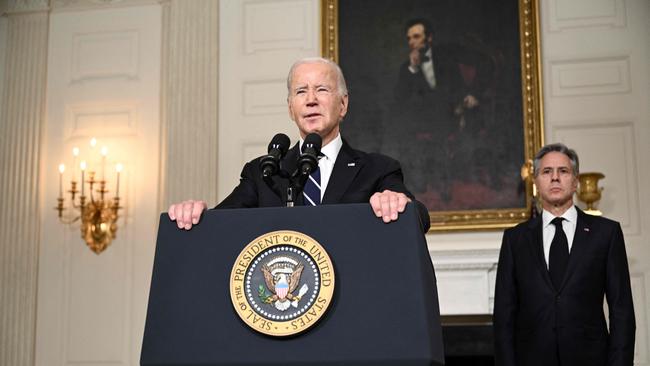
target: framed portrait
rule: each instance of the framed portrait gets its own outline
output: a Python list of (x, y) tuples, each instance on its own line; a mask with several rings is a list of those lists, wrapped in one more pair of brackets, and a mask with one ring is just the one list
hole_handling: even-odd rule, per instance
[(323, 57), (335, 60), (344, 71), (349, 91), (349, 111), (341, 125), (342, 136), (354, 147), (366, 151), (383, 153), (400, 161), (407, 187), (428, 208), (433, 231), (498, 229), (510, 226), (529, 218), (533, 206), (530, 161), (543, 142), (542, 99), (539, 54), (538, 6), (537, 0), (505, 0), (497, 3), (478, 0), (321, 0)]

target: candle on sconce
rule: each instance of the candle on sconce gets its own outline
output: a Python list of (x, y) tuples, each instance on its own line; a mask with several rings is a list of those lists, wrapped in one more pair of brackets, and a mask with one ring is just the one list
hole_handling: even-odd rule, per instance
[(64, 164), (60, 164), (58, 168), (60, 174), (59, 175), (59, 198), (62, 198), (63, 196), (62, 183), (63, 179), (63, 174), (65, 170), (65, 166)]
[(94, 171), (90, 166), (94, 161), (96, 165), (96, 158), (95, 154), (96, 154), (95, 148), (97, 144), (97, 139), (94, 137), (92, 137), (89, 143), (90, 148), (89, 157), (87, 157), (89, 160), (87, 164), (87, 168), (89, 172), (96, 172), (96, 168)]
[(77, 165), (77, 158), (79, 155), (79, 153), (80, 151), (78, 147), (73, 147), (72, 151), (73, 157), (73, 162), (72, 166), (73, 168), (72, 175), (72, 179), (73, 183), (75, 181)]
[(81, 176), (81, 195), (84, 196), (84, 187), (85, 185), (84, 176), (87, 165), (86, 167), (86, 161), (84, 160), (80, 162)]
[(119, 197), (119, 191), (120, 177), (120, 173), (121, 173), (123, 169), (123, 165), (120, 163), (119, 163), (117, 164), (116, 165), (117, 178), (116, 181), (116, 192), (115, 196), (118, 197)]
[(105, 166), (108, 149), (105, 145), (101, 149), (101, 153), (102, 157), (101, 166), (102, 171), (101, 178), (102, 181), (105, 180)]

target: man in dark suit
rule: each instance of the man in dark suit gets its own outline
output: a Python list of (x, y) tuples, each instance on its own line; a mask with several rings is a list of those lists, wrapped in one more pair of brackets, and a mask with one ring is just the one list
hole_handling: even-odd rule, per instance
[[(301, 141), (292, 148), (281, 162), (281, 168), (292, 173), (296, 166), (301, 144), (309, 133), (317, 133), (322, 139), (322, 157), (318, 162), (318, 178), (313, 175), (309, 179), (318, 190), (310, 196), (306, 184), (304, 195), (297, 198), (298, 203), (309, 204), (358, 203), (369, 202), (374, 213), (388, 223), (398, 219), (398, 214), (404, 210), (407, 203), (413, 202), (418, 210), (423, 231), (427, 232), (430, 223), (427, 209), (413, 197), (404, 185), (402, 172), (398, 162), (386, 156), (378, 154), (369, 154), (353, 149), (340, 137), (339, 126), (347, 112), (348, 102), (348, 92), (342, 72), (334, 62), (321, 58), (308, 58), (296, 62), (290, 70), (287, 81), (289, 114), (299, 129)], [(244, 165), (239, 184), (228, 197), (214, 208), (233, 208), (283, 206), (283, 199), (263, 181), (258, 158)], [(198, 222), (202, 213), (208, 207), (205, 202), (191, 200), (171, 205), (168, 211), (170, 218), (177, 221), (178, 228), (189, 229)], [(286, 181), (276, 178), (277, 184), (287, 186)]]
[[(572, 197), (576, 190), (579, 167), (577, 154), (561, 143), (544, 146), (534, 159), (534, 176), (544, 212), (537, 217), (505, 231), (499, 259), (494, 306), (495, 355), (497, 365), (543, 366), (616, 365), (633, 366), (635, 331), (635, 321), (628, 266), (622, 230), (617, 222), (604, 218), (585, 214), (574, 206)], [(603, 310), (605, 297), (609, 311), (609, 330)]]

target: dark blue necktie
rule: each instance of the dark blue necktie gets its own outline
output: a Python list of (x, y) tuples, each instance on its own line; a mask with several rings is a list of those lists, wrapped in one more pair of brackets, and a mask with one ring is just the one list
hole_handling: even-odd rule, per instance
[(304, 204), (313, 206), (320, 205), (321, 201), (320, 173), (320, 169), (318, 166), (311, 174), (305, 184), (303, 192), (304, 197), (305, 201)]
[(550, 247), (549, 258), (549, 271), (553, 284), (557, 290), (559, 290), (567, 268), (569, 256), (568, 241), (562, 226), (563, 218), (561, 217), (556, 217), (551, 222), (555, 227), (555, 233)]

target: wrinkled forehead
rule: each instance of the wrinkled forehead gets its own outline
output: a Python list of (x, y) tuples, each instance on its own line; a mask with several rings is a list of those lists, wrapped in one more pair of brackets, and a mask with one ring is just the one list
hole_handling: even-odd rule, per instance
[(567, 168), (573, 171), (573, 166), (572, 166), (570, 158), (566, 155), (560, 152), (549, 152), (541, 158), (539, 165), (539, 171), (549, 168)]
[(298, 86), (313, 85), (334, 85), (336, 81), (335, 73), (329, 65), (322, 63), (308, 63), (300, 65), (295, 68), (292, 75), (291, 84), (292, 89)]

